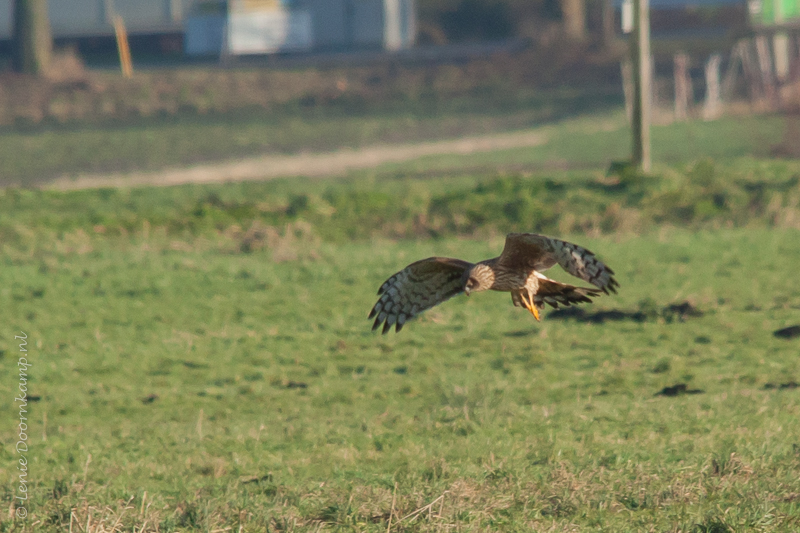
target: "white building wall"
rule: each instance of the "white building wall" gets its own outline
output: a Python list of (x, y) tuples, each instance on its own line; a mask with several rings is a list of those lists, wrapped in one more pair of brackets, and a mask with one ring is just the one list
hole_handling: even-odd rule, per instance
[[(49, 0), (48, 5), (48, 10), (50, 17), (51, 28), (54, 36), (66, 36), (86, 33), (95, 34), (99, 28), (106, 25), (105, 12), (99, 0), (75, 0), (65, 1)], [(13, 5), (13, 0), (8, 3)]]
[(357, 47), (379, 48), (384, 45), (384, 25), (385, 21), (384, 12), (384, 0), (350, 0), (352, 3), (352, 43)]
[[(294, 0), (291, 5), (297, 9), (307, 11), (311, 21), (312, 42), (315, 49), (380, 48), (395, 50), (413, 46), (415, 23), (414, 0)], [(204, 0), (49, 0), (48, 4), (51, 26), (55, 38), (114, 35), (107, 7), (109, 3), (122, 18), (130, 35), (166, 32), (182, 32), (187, 18), (198, 15), (197, 7)], [(10, 39), (12, 32), (12, 18), (13, 0), (0, 0), (0, 39)], [(201, 49), (216, 48), (220, 35), (197, 41)], [(207, 25), (209, 31), (219, 32), (217, 22)], [(193, 24), (192, 32), (205, 31), (201, 25)], [(205, 41), (214, 42), (210, 46)]]
[(384, 0), (384, 20), (383, 45), (386, 50), (398, 50), (402, 48), (403, 42), (401, 16), (401, 0)]
[(348, 0), (305, 0), (301, 5), (311, 14), (315, 46), (321, 49), (339, 49), (349, 46), (348, 9)]

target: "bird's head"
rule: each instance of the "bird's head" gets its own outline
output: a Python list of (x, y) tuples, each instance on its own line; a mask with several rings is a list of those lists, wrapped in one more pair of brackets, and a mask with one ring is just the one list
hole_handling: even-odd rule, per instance
[(477, 292), (489, 289), (491, 287), (494, 280), (494, 273), (491, 268), (483, 264), (477, 264), (469, 270), (464, 273), (464, 291), (467, 296), (469, 296), (471, 292)]
[(467, 296), (469, 296), (471, 291), (473, 291), (478, 285), (478, 281), (474, 278), (469, 276), (465, 283), (464, 287), (464, 291)]

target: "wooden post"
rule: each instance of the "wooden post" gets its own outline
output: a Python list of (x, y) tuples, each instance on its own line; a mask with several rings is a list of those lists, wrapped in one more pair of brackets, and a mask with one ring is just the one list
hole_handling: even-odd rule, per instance
[(789, 38), (786, 32), (777, 32), (773, 37), (773, 44), (775, 71), (778, 82), (783, 83), (788, 79), (790, 67)]
[(720, 88), (720, 72), (721, 56), (718, 54), (713, 54), (707, 62), (705, 67), (706, 93), (705, 102), (703, 112), (704, 120), (712, 120), (718, 117), (721, 109)]
[(634, 0), (634, 28), (631, 41), (634, 85), (633, 118), (632, 124), (633, 136), (632, 163), (638, 167), (644, 172), (649, 172), (651, 168), (650, 137), (651, 109), (651, 74), (649, 8), (649, 0)]
[(765, 96), (772, 106), (774, 103), (776, 90), (774, 85), (772, 65), (767, 37), (763, 35), (760, 35), (755, 38), (755, 43), (763, 90)]
[(730, 100), (733, 96), (738, 73), (739, 65), (742, 65), (742, 70), (744, 70), (743, 61), (742, 40), (734, 45), (731, 51), (726, 72), (723, 78), (721, 89), (721, 97), (725, 100)]
[(561, 0), (560, 3), (564, 28), (566, 34), (571, 40), (581, 41), (586, 37), (586, 9), (585, 0)]
[(655, 59), (651, 54), (649, 63), (650, 73), (651, 86), (650, 97), (650, 110), (657, 110), (660, 104), (659, 95), (659, 88), (658, 79), (656, 74), (656, 70)]
[(117, 14), (114, 18), (114, 26), (119, 55), (120, 59), (121, 69), (124, 77), (128, 78), (132, 77), (132, 63), (127, 34), (122, 17)]
[[(773, 36), (773, 47), (775, 72), (778, 83), (782, 83), (786, 81), (789, 73), (789, 45), (788, 36), (785, 31), (778, 31)], [(784, 22), (784, 17), (781, 0), (773, 0), (774, 20), (775, 24), (780, 24)]]
[(756, 65), (757, 61), (753, 58), (752, 49), (752, 44), (750, 39), (744, 39), (739, 42), (738, 49), (742, 64), (742, 70), (747, 84), (749, 96), (752, 104), (765, 96), (763, 87), (760, 82), (760, 78)]
[(13, 15), (13, 67), (18, 72), (37, 75), (44, 74), (49, 66), (52, 52), (52, 41), (46, 0), (15, 0)]
[(685, 121), (688, 117), (688, 111), (691, 101), (690, 97), (691, 93), (691, 81), (688, 70), (689, 68), (689, 56), (682, 52), (674, 55), (674, 81), (675, 103), (675, 119), (679, 121)]
[(602, 41), (604, 47), (609, 48), (616, 38), (614, 23), (614, 5), (613, 0), (602, 0), (602, 10), (601, 14), (602, 26)]
[(629, 123), (632, 124), (633, 116), (634, 85), (633, 78), (633, 69), (631, 59), (623, 60), (620, 65), (623, 85), (623, 90), (626, 114)]

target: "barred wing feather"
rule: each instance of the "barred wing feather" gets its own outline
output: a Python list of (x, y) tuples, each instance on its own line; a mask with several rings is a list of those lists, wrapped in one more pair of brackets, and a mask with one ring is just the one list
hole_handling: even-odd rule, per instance
[(394, 324), (397, 333), (401, 330), (406, 321), (426, 310), (439, 304), (464, 291), (464, 272), (473, 266), (471, 263), (457, 259), (436, 257), (432, 257), (411, 264), (388, 279), (382, 284), (378, 292), (380, 297), (369, 314), (369, 318), (376, 317), (372, 330), (377, 329), (382, 323), (384, 335)]

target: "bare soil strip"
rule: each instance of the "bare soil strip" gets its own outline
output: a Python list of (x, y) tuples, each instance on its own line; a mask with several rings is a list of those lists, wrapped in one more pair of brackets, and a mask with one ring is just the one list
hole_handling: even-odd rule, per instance
[(287, 155), (269, 155), (222, 163), (208, 164), (156, 171), (107, 174), (90, 174), (74, 176), (64, 176), (43, 185), (44, 189), (71, 190), (106, 187), (170, 186), (191, 183), (212, 183), (238, 181), (253, 181), (296, 176), (321, 177), (339, 176), (353, 170), (371, 168), (388, 163), (397, 163), (434, 155), (468, 154), (542, 145), (546, 142), (546, 136), (540, 131), (523, 131), (511, 133), (496, 134), (433, 142), (414, 144), (373, 146), (360, 149), (344, 149), (327, 153)]

